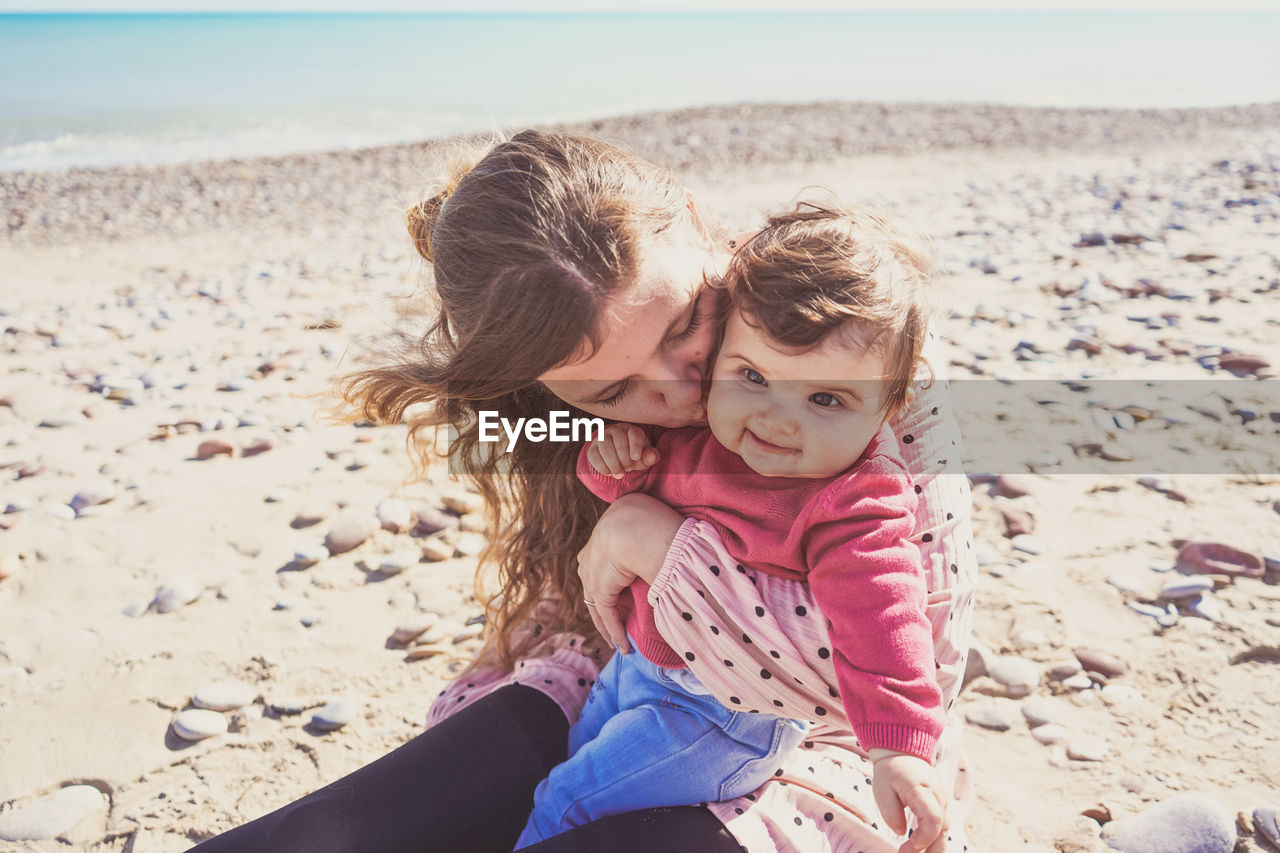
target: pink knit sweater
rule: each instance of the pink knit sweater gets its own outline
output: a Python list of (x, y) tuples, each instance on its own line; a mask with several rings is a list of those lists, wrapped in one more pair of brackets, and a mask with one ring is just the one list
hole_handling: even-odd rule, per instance
[[(925, 615), (925, 588), (919, 548), (907, 540), (913, 531), (916, 496), (892, 433), (885, 426), (851, 469), (831, 479), (770, 478), (757, 474), (702, 427), (662, 431), (655, 440), (661, 458), (653, 468), (617, 479), (597, 472), (589, 465), (585, 446), (579, 459), (578, 476), (592, 492), (610, 503), (627, 493), (644, 492), (683, 513), (713, 523), (737, 565), (718, 567), (721, 571), (745, 571), (744, 566), (779, 577), (806, 580), (829, 623), (830, 649), (819, 648), (819, 657), (833, 655), (840, 696), (859, 742), (866, 749), (880, 747), (915, 755), (932, 762), (943, 723), (941, 695), (935, 679), (931, 626)], [(686, 664), (657, 631), (644, 580), (632, 584), (632, 604), (626, 616), (627, 631), (645, 657), (661, 667), (676, 668)], [(758, 677), (775, 677), (764, 669)]]

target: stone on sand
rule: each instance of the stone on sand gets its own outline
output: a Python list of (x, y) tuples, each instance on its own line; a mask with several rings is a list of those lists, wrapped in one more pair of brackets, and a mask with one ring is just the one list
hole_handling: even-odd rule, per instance
[(220, 681), (207, 684), (198, 689), (193, 696), (192, 703), (199, 708), (215, 711), (230, 711), (253, 703), (257, 695), (257, 690), (249, 684), (239, 681)]
[(95, 812), (105, 808), (107, 803), (101, 791), (90, 785), (72, 785), (0, 813), (0, 840), (13, 842), (55, 839)]
[(175, 718), (172, 724), (173, 731), (181, 739), (193, 742), (226, 733), (228, 729), (227, 719), (221, 714), (213, 710), (201, 709), (188, 709), (179, 713)]
[(359, 709), (358, 703), (354, 699), (345, 698), (329, 702), (312, 715), (312, 723), (316, 728), (326, 731), (336, 730), (350, 722), (356, 715)]
[(375, 516), (354, 516), (340, 521), (329, 531), (325, 538), (324, 544), (333, 555), (341, 554), (356, 548), (381, 528), (381, 524)]
[(1110, 822), (1103, 829), (1103, 837), (1110, 848), (1125, 853), (1230, 853), (1235, 849), (1237, 837), (1234, 820), (1224, 807), (1210, 797), (1200, 794), (1183, 794), (1163, 801), (1147, 808), (1135, 815)]
[(1040, 675), (1038, 667), (1031, 661), (1015, 656), (1000, 656), (990, 663), (988, 669), (988, 675), (1003, 687), (1008, 695), (1014, 698), (1019, 698), (1027, 695), (1040, 684)]

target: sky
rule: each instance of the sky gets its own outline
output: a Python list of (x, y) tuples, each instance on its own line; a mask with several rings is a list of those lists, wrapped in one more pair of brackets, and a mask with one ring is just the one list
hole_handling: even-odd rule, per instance
[(1278, 0), (1095, 0), (895, 0), (724, 0), (610, 0), (602, 5), (601, 0), (364, 0), (188, 0), (184, 3), (173, 0), (0, 0), (0, 12), (208, 12), (231, 11), (325, 12), (334, 11), (423, 11), (514, 12), (687, 11), (806, 10), (893, 11), (926, 10), (966, 11), (1032, 11), (1053, 10), (1076, 11), (1137, 10), (1164, 11), (1276, 11)]

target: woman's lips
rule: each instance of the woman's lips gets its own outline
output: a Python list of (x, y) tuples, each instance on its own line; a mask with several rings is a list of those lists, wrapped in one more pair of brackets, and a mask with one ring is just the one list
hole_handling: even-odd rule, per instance
[(780, 455), (790, 454), (796, 452), (795, 448), (790, 448), (775, 444), (761, 438), (748, 428), (745, 428), (745, 433), (757, 447), (768, 452)]

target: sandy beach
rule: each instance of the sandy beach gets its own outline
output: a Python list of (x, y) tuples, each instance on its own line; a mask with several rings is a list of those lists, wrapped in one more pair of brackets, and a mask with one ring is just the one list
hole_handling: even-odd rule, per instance
[[(328, 425), (317, 415), (331, 381), (398, 333), (414, 333), (431, 310), (422, 269), (401, 223), (443, 144), (425, 144), (292, 157), (99, 170), (0, 174), (6, 229), (0, 232), (0, 320), (4, 349), (0, 416), (0, 842), (0, 851), (175, 853), (348, 773), (420, 733), (430, 700), (478, 649), (483, 620), (472, 582), (486, 530), (481, 506), (440, 464), (424, 482), (410, 482), (403, 426)], [(1114, 839), (1180, 833), (1191, 823), (1241, 852), (1280, 849), (1280, 671), (1280, 104), (1220, 109), (1139, 111), (835, 103), (712, 107), (604, 119), (577, 126), (672, 168), (725, 230), (749, 229), (811, 185), (890, 208), (931, 235), (944, 261), (937, 332), (946, 345), (948, 375), (987, 387), (1024, 380), (1110, 381), (1130, 399), (1088, 403), (1085, 434), (1042, 432), (1055, 407), (976, 413), (965, 424), (971, 473), (980, 564), (972, 675), (958, 705), (978, 796), (966, 823), (971, 851), (1102, 851)], [(1143, 396), (1144, 382), (1208, 380), (1182, 402)], [(1195, 463), (1162, 468), (1177, 446)]]

